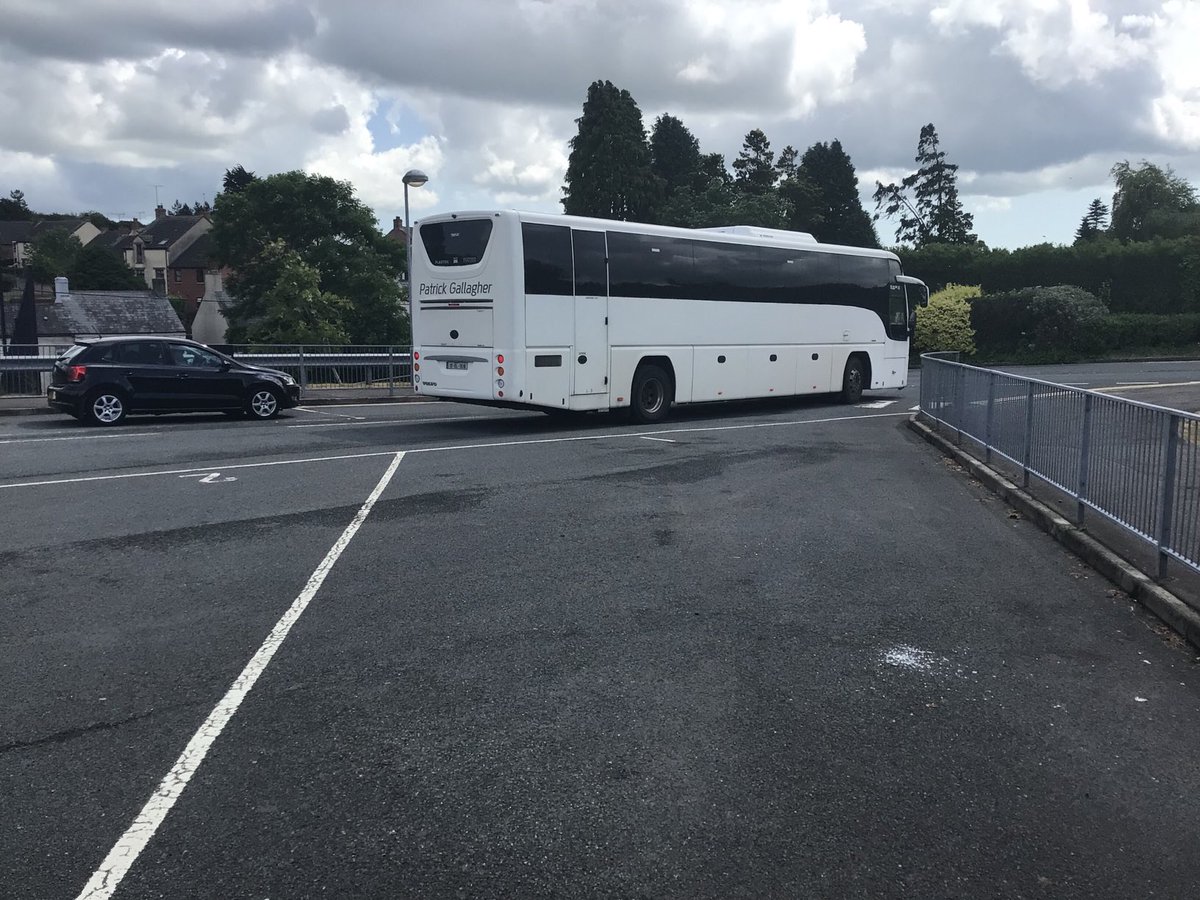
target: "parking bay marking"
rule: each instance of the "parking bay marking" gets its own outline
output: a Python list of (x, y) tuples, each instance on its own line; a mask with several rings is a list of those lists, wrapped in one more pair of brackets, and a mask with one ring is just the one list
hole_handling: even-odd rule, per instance
[(130, 432), (125, 433), (94, 435), (82, 435), (58, 437), (26, 438), (0, 440), (0, 444), (19, 444), (41, 442), (73, 441), (139, 437), (150, 436), (159, 436), (164, 432)]
[(229, 482), (238, 480), (236, 476), (231, 476), (221, 477), (221, 472), (212, 472), (210, 473), (199, 473), (180, 475), (179, 478), (198, 478), (200, 484), (209, 484)]
[(207, 753), (265, 670), (293, 627), (320, 589), (326, 577), (370, 513), (376, 502), (390, 482), (406, 453), (392, 452), (393, 460), (360, 509), (310, 577), (305, 586), (189, 742), (171, 769), (79, 894), (78, 900), (105, 900), (111, 898), (125, 875), (154, 835), (205, 758)]
[[(300, 458), (223, 466), (222, 471), (234, 469), (257, 468), (390, 456), (398, 452), (417, 454), (470, 450), (636, 438), (659, 435), (707, 433), (862, 421), (910, 415), (907, 411), (784, 421), (670, 429), (652, 432), (607, 433), (603, 434), (452, 445), (408, 449), (404, 451), (390, 450), (362, 453)], [(187, 474), (206, 474), (214, 471), (209, 467), (127, 473), (0, 484), (0, 490), (8, 489)]]

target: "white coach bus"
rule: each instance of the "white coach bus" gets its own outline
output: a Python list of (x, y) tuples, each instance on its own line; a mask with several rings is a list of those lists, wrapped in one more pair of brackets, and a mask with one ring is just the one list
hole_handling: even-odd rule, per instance
[(838, 392), (849, 402), (857, 402), (865, 388), (904, 388), (916, 306), (928, 303), (928, 291), (919, 280), (902, 275), (898, 258), (887, 251), (820, 244), (806, 234), (742, 226), (717, 229), (690, 229), (517, 211), (471, 211), (430, 216), (416, 224), (411, 256), (414, 387), (420, 394), (460, 401), (555, 411), (630, 409), (635, 421), (656, 422), (666, 417), (672, 404)]

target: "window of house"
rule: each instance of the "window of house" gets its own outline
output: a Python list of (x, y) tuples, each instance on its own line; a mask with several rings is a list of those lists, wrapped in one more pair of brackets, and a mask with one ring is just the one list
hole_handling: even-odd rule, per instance
[(195, 276), (195, 282), (201, 285), (204, 281), (204, 268), (197, 268), (194, 270)]
[(137, 243), (134, 245), (135, 259), (135, 263), (139, 265), (144, 265), (145, 261), (144, 256), (144, 247), (141, 243)]
[(180, 269), (173, 269), (174, 283), (182, 283), (183, 279), (183, 271)]

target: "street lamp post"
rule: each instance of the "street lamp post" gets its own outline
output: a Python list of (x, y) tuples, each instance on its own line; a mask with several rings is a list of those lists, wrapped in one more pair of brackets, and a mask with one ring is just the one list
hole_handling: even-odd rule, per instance
[(406, 263), (408, 286), (408, 298), (410, 321), (410, 327), (412, 320), (412, 274), (411, 270), (412, 242), (412, 231), (409, 216), (409, 203), (408, 194), (409, 186), (419, 187), (428, 182), (428, 176), (422, 170), (412, 169), (405, 173), (402, 180), (404, 187), (404, 215), (406, 248)]

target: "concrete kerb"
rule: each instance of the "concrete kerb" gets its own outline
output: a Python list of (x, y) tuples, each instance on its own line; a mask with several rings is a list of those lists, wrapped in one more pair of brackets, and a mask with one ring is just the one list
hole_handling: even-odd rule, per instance
[(962, 450), (927, 426), (915, 415), (908, 420), (909, 427), (965, 469), (994, 493), (999, 495), (1069, 550), (1162, 620), (1194, 646), (1200, 648), (1200, 612), (1156, 583), (1153, 579), (1113, 551), (971, 455)]

